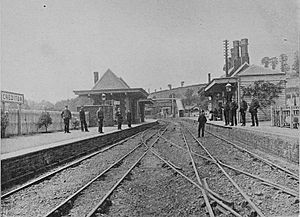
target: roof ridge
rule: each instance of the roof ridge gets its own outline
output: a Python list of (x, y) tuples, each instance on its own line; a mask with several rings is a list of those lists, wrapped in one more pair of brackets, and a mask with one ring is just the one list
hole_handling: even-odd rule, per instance
[(116, 89), (123, 88), (127, 89), (130, 88), (128, 84), (121, 78), (119, 77), (113, 72), (108, 68), (107, 70), (95, 84), (92, 89), (92, 90), (103, 89)]

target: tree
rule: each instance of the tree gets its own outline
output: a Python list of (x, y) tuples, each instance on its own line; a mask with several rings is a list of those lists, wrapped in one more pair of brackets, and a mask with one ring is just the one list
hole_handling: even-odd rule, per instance
[(185, 95), (184, 104), (189, 105), (193, 104), (192, 103), (194, 98), (193, 99), (193, 95), (194, 91), (191, 89), (187, 89), (184, 95)]
[(245, 96), (255, 96), (258, 100), (263, 108), (271, 105), (275, 103), (274, 99), (279, 97), (279, 95), (282, 91), (282, 89), (284, 89), (283, 85), (284, 81), (280, 81), (279, 83), (275, 84), (268, 81), (258, 80), (260, 81), (255, 81), (254, 84), (247, 87), (241, 87), (243, 93), (242, 97)]
[(299, 77), (299, 53), (297, 50), (294, 55), (295, 55), (294, 58), (294, 62), (292, 66), (292, 70), (298, 74)]
[(270, 63), (270, 58), (269, 57), (265, 57), (263, 59), (262, 57), (261, 63), (265, 66), (263, 67), (268, 68)]
[(278, 63), (278, 58), (276, 57), (272, 57), (271, 59), (270, 57), (270, 62), (273, 70), (275, 70)]
[(283, 72), (287, 73), (290, 69), (290, 67), (287, 62), (288, 60), (288, 56), (285, 54), (281, 54), (279, 58), (280, 64), (280, 68), (282, 73)]
[(45, 112), (42, 112), (41, 116), (40, 116), (37, 124), (38, 128), (42, 128), (40, 127), (45, 126), (46, 130), (47, 133), (47, 130), (48, 126), (52, 124), (52, 119), (49, 113), (50, 112), (43, 111)]

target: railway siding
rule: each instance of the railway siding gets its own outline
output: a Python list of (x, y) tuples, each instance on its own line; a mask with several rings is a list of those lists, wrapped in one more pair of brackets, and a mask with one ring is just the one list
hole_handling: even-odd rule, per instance
[[(246, 129), (235, 127), (230, 127), (217, 125), (210, 123), (206, 123), (206, 130), (207, 130), (218, 135), (221, 135), (241, 142), (247, 144), (249, 148), (253, 149), (257, 149), (270, 154), (284, 158), (291, 162), (295, 163), (299, 163), (299, 137), (294, 137), (269, 133), (268, 132), (252, 131)], [(196, 124), (197, 122), (196, 120), (188, 119), (184, 119), (189, 122)]]
[(66, 142), (58, 146), (48, 148), (9, 158), (1, 160), (1, 181), (2, 185), (8, 185), (12, 184), (15, 180), (19, 180), (22, 175), (25, 180), (32, 175), (54, 167), (60, 164), (66, 163), (92, 151), (119, 141), (135, 134), (153, 126), (157, 124), (157, 122), (151, 122), (153, 123), (148, 123), (131, 128), (106, 134), (103, 134), (86, 139), (78, 139)]

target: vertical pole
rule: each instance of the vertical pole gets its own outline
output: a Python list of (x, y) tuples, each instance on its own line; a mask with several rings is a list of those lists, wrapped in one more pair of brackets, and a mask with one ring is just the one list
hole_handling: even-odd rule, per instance
[(293, 128), (292, 115), (293, 113), (292, 106), (290, 106), (290, 128), (292, 129)]
[(18, 117), (18, 135), (21, 135), (21, 104), (18, 104), (18, 114), (17, 112), (18, 116), (17, 119)]
[[(240, 107), (241, 102), (241, 98), (240, 93), (241, 95), (240, 90), (240, 77), (238, 77), (238, 82), (237, 95), (237, 99), (238, 107)], [(240, 116), (240, 112), (238, 112), (237, 119), (238, 123), (240, 123), (240, 118), (241, 120)]]
[(226, 77), (228, 77), (228, 40), (224, 40), (224, 46), (225, 60), (225, 67)]
[(280, 107), (279, 118), (279, 126), (282, 127), (282, 107)]
[(274, 122), (273, 117), (274, 119), (273, 110), (273, 106), (271, 106), (270, 110), (271, 108), (271, 126), (274, 126)]

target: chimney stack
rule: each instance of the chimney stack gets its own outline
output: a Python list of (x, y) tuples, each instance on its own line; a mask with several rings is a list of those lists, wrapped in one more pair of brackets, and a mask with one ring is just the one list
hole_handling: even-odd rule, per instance
[(99, 79), (99, 75), (98, 72), (94, 72), (94, 84), (96, 84)]
[(239, 68), (241, 64), (241, 60), (239, 52), (239, 47), (240, 43), (239, 40), (235, 40), (234, 42), (233, 40), (233, 55), (234, 53), (233, 62), (233, 66), (235, 69)]
[(211, 73), (208, 73), (208, 83), (212, 82), (211, 81)]
[(249, 64), (250, 63), (248, 51), (248, 39), (241, 39), (240, 45), (241, 49), (241, 64), (244, 64), (246, 62)]

